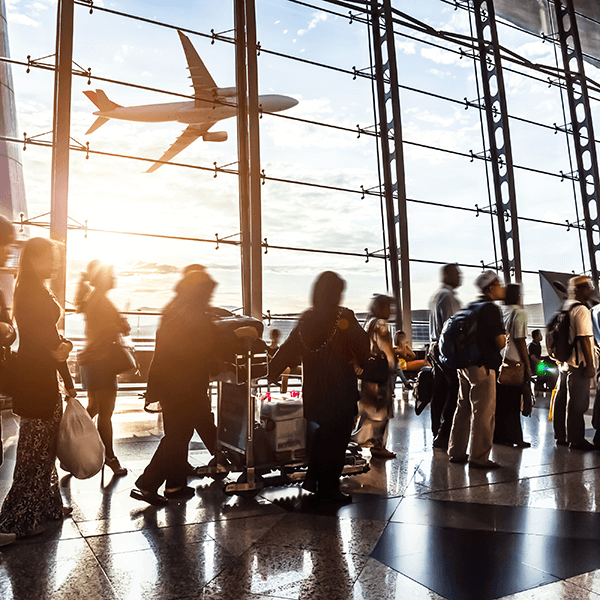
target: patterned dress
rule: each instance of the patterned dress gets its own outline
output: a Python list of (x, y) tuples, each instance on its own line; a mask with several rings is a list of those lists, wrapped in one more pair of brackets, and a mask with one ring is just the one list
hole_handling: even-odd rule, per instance
[(59, 481), (55, 465), (56, 459), (56, 442), (58, 429), (62, 414), (62, 405), (58, 403), (52, 420), (21, 417), (15, 469), (11, 488), (3, 503), (0, 513), (0, 533), (16, 533), (18, 537), (27, 535), (46, 520), (63, 518), (62, 501), (59, 489)]
[(57, 331), (56, 324), (61, 314), (60, 307), (43, 282), (26, 281), (15, 289), (15, 319), (19, 330), (20, 340), (16, 364), (17, 376), (13, 394), (13, 411), (20, 416), (20, 428), (13, 482), (0, 510), (0, 532), (17, 534), (18, 538), (32, 533), (48, 519), (59, 519), (64, 515), (55, 463), (57, 434), (62, 415), (62, 399), (59, 393), (57, 373), (61, 375), (67, 389), (72, 388), (73, 384), (66, 363), (59, 363), (51, 356), (63, 340)]

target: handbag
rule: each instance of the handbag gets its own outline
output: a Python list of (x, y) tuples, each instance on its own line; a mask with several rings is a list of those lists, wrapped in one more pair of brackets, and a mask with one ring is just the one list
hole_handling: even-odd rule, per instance
[(115, 376), (138, 368), (138, 363), (135, 355), (135, 351), (132, 347), (125, 345), (119, 335), (119, 339), (106, 339), (90, 344), (79, 353), (78, 358), (78, 363), (83, 366), (91, 364), (99, 364), (103, 370), (107, 373)]
[(63, 469), (69, 472), (78, 479), (87, 479), (97, 474), (103, 466), (105, 457), (105, 448), (94, 423), (87, 411), (76, 398), (69, 398), (59, 426), (57, 438), (56, 453)]
[(389, 364), (387, 358), (383, 352), (378, 353), (380, 354), (371, 355), (367, 360), (362, 371), (358, 373), (358, 378), (363, 381), (380, 384), (385, 384), (388, 380), (390, 375), (389, 368)]
[(525, 382), (525, 366), (523, 362), (510, 359), (504, 358), (500, 367), (498, 378), (498, 383), (509, 386), (522, 386)]

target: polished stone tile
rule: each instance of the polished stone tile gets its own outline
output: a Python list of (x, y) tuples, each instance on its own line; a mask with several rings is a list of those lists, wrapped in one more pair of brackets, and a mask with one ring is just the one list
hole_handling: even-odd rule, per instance
[(110, 580), (119, 597), (124, 598), (142, 598), (146, 600), (161, 599), (166, 600), (177, 599), (195, 594), (199, 595), (206, 584), (234, 561), (234, 557), (212, 540), (196, 543), (180, 544), (175, 550), (171, 543), (162, 543), (155, 538), (149, 549), (120, 553), (101, 553), (99, 561), (104, 571)]
[[(371, 556), (393, 569), (450, 600), (489, 600), (556, 581), (558, 578), (521, 560), (521, 549), (524, 543), (538, 543), (539, 547), (545, 548), (543, 537), (490, 531), (464, 530), (390, 523), (385, 531)], [(546, 567), (547, 562), (539, 561)]]
[(118, 600), (118, 595), (84, 540), (79, 539), (56, 542), (41, 542), (25, 544), (19, 541), (3, 549), (0, 565), (0, 598), (15, 600), (51, 599), (55, 600), (73, 600), (83, 598), (100, 598), (108, 600)]
[(442, 596), (412, 580), (391, 568), (370, 557), (353, 587), (348, 600), (437, 600), (445, 600)]
[(591, 572), (582, 574), (575, 577), (569, 578), (567, 581), (572, 584), (594, 593), (600, 595), (600, 570), (596, 570)]
[(552, 584), (542, 586), (498, 599), (499, 600), (600, 600), (600, 596), (594, 593), (564, 581), (560, 581)]

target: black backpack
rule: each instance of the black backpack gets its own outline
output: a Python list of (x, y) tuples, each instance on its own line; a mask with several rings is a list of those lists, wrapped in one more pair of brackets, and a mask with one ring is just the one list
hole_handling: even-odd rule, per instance
[(415, 411), (417, 415), (421, 414), (426, 406), (430, 403), (433, 393), (433, 372), (431, 367), (425, 365), (419, 372), (413, 390), (413, 395), (415, 399)]
[(473, 302), (447, 320), (444, 324), (439, 341), (440, 360), (443, 365), (452, 369), (460, 369), (476, 364), (482, 354), (477, 343), (477, 321), (480, 309), (486, 302)]
[(573, 303), (568, 310), (562, 310), (555, 314), (547, 325), (546, 344), (548, 355), (556, 361), (562, 363), (566, 362), (572, 354), (575, 343), (569, 343), (570, 325), (570, 313), (572, 308), (578, 305), (582, 305), (582, 303)]

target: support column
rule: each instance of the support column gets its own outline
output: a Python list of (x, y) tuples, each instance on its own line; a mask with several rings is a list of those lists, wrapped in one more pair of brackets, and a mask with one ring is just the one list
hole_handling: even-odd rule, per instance
[(54, 96), (53, 139), (51, 177), (51, 195), (50, 238), (64, 244), (64, 251), (58, 275), (51, 286), (61, 306), (65, 306), (66, 285), (66, 256), (68, 204), (69, 161), (72, 67), (74, 4), (73, 0), (58, 0), (56, 47), (56, 62)]
[(255, 0), (246, 0), (247, 55), (248, 83), (249, 130), (250, 184), (251, 278), (251, 316), (262, 321), (262, 229), (260, 147), (258, 77)]
[(577, 25), (577, 20), (572, 0), (554, 0), (567, 91), (578, 172), (578, 178), (581, 194), (590, 262), (591, 277), (597, 289), (599, 282), (597, 259), (600, 248), (600, 227), (598, 203), (600, 181), (599, 177), (597, 156), (591, 111), (580, 40)]
[(244, 0), (235, 0), (235, 4), (236, 58), (237, 121), (237, 129), (239, 172), (239, 198), (241, 245), (241, 274), (243, 313), (251, 316), (251, 255), (250, 222), (250, 196), (248, 130), (247, 77), (246, 48), (246, 17)]
[[(375, 62), (382, 159), (390, 267), (393, 294), (397, 304), (396, 328), (404, 330), (410, 343), (412, 339), (412, 324), (410, 286), (410, 271), (404, 162), (400, 104), (392, 13), (390, 0), (383, 0), (382, 4), (376, 0), (371, 1), (371, 17)], [(400, 258), (398, 254), (398, 244), (396, 234), (396, 221), (398, 225), (400, 250)], [(393, 201), (397, 198), (398, 212), (397, 217)], [(402, 278), (399, 272), (399, 258)]]
[(494, 9), (493, 0), (473, 0), (475, 18), (479, 49), (479, 57), (491, 159), (503, 271), (505, 283), (511, 283), (513, 273), (516, 283), (522, 283), (522, 278), (514, 172), (510, 136), (507, 106)]

